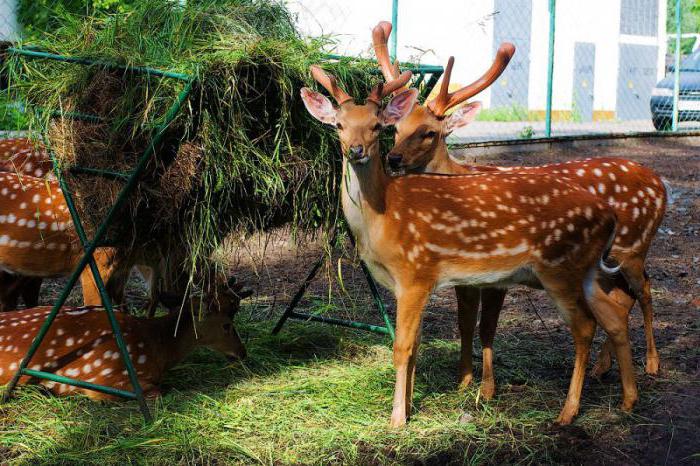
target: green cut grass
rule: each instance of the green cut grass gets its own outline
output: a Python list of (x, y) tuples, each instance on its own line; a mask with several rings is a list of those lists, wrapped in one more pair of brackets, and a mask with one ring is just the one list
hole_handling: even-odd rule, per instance
[[(257, 0), (199, 0), (182, 4), (169, 0), (143, 0), (127, 12), (82, 16), (56, 11), (56, 29), (25, 45), (58, 54), (132, 66), (145, 66), (188, 74), (196, 78), (193, 91), (157, 152), (166, 168), (176, 156), (172, 148), (182, 141), (193, 144), (202, 156), (194, 162), (193, 175), (185, 171), (191, 183), (169, 183), (165, 194), (161, 194), (157, 173), (142, 177), (148, 184), (140, 191), (153, 195), (132, 201), (129, 210), (136, 223), (123, 222), (123, 240), (114, 242), (130, 246), (181, 236), (193, 268), (205, 261), (229, 233), (291, 225), (293, 230), (312, 232), (331, 229), (339, 219), (338, 186), (340, 163), (336, 133), (313, 119), (305, 109), (298, 92), (304, 86), (315, 86), (308, 70), (311, 64), (320, 63), (331, 70), (349, 93), (363, 100), (378, 77), (374, 63), (347, 59), (328, 62), (323, 51), (333, 49), (331, 38), (304, 39), (296, 31), (293, 18), (282, 3)], [(101, 115), (107, 123), (108, 137), (101, 133), (92, 141), (87, 139), (90, 132), (76, 133), (80, 142), (97, 143), (83, 150), (81, 164), (123, 172), (135, 166), (135, 155), (144, 151), (152, 132), (184, 86), (180, 81), (119, 72), (106, 72), (99, 66), (81, 66), (42, 60), (30, 60), (12, 55), (6, 62), (11, 97), (37, 111), (29, 124), (34, 131), (51, 136), (51, 111), (60, 109)], [(109, 204), (99, 192), (86, 191), (82, 185), (72, 185), (78, 196), (101, 205), (86, 205), (81, 212), (87, 224), (95, 228)], [(183, 189), (183, 205), (173, 204), (169, 192)], [(59, 163), (65, 167), (75, 162), (58, 151)], [(54, 138), (55, 146), (65, 145), (64, 138)], [(113, 202), (115, 189), (103, 195)], [(74, 182), (94, 186), (82, 178)], [(158, 170), (156, 163), (148, 168)]]

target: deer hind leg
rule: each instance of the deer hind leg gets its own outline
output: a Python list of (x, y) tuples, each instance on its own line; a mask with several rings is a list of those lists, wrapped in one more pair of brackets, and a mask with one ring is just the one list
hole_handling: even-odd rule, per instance
[(418, 348), (421, 319), (422, 313), (429, 297), (430, 287), (420, 287), (414, 286), (397, 293), (397, 312), (396, 335), (394, 344), (393, 359), (396, 372), (396, 378), (391, 423), (391, 427), (399, 427), (405, 425), (412, 403), (412, 392)]
[(596, 272), (592, 271), (587, 278), (584, 285), (584, 292), (588, 305), (596, 320), (607, 333), (615, 352), (619, 364), (623, 390), (622, 409), (629, 412), (636, 402), (638, 397), (631, 348), (628, 333), (628, 316), (629, 308), (621, 305), (604, 292), (595, 276)]
[(458, 317), (458, 323), (461, 339), (461, 351), (459, 369), (459, 388), (465, 388), (472, 382), (473, 376), (473, 365), (472, 361), (473, 341), (473, 337), (480, 300), (480, 290), (475, 287), (459, 286), (454, 288), (457, 299)]
[[(613, 277), (606, 277), (600, 276), (598, 279), (599, 283), (604, 286), (608, 296), (621, 306), (630, 311), (634, 305), (636, 300), (633, 293), (630, 288), (628, 283), (620, 274)], [(600, 378), (611, 369), (615, 351), (615, 347), (609, 337), (606, 337), (598, 355), (596, 362), (591, 372), (592, 377)]]
[(501, 309), (506, 295), (506, 289), (481, 289), (481, 318), (479, 326), (480, 339), (482, 344), (482, 354), (483, 358), (482, 371), (482, 378), (480, 390), (481, 395), (484, 399), (489, 400), (495, 395), (495, 380), (493, 366), (493, 342)]
[(623, 264), (622, 273), (639, 302), (643, 314), (646, 345), (646, 361), (645, 370), (647, 374), (656, 375), (658, 372), (660, 363), (653, 333), (653, 312), (651, 288), (650, 280), (644, 268), (644, 261), (639, 256), (628, 260)]

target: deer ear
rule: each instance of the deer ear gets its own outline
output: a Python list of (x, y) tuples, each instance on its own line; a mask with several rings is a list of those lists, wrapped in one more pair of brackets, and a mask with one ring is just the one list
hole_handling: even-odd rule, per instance
[(446, 125), (446, 133), (448, 134), (456, 129), (469, 124), (474, 121), (482, 106), (481, 102), (477, 101), (468, 103), (460, 107), (447, 118)]
[(417, 100), (418, 94), (418, 90), (414, 88), (406, 90), (392, 98), (382, 112), (381, 117), (381, 121), (384, 126), (394, 125), (409, 114), (412, 110)]
[(328, 98), (323, 95), (308, 88), (304, 87), (301, 90), (301, 96), (306, 108), (313, 117), (325, 124), (334, 125), (336, 124), (336, 118), (337, 110)]

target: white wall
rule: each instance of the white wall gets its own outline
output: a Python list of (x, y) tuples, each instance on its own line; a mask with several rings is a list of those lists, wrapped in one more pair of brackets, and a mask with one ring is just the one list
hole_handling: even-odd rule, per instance
[(0, 0), (0, 40), (16, 40), (18, 37), (19, 31), (16, 14), (16, 7), (17, 3), (16, 0)]

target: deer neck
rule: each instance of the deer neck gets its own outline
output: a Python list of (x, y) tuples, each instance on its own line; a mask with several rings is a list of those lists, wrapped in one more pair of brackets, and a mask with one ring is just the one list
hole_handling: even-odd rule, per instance
[(182, 314), (178, 322), (178, 312), (174, 312), (169, 315), (143, 322), (149, 324), (150, 330), (146, 335), (158, 335), (157, 340), (160, 346), (158, 356), (163, 358), (162, 364), (164, 371), (172, 367), (187, 357), (194, 349), (197, 345), (197, 340), (191, 314), (187, 306), (182, 310)]
[(450, 157), (447, 149), (447, 145), (444, 138), (441, 138), (435, 149), (434, 156), (427, 165), (424, 172), (433, 173), (450, 174), (455, 172), (455, 165), (457, 165)]
[(344, 159), (343, 164), (343, 169), (341, 185), (341, 197), (344, 214), (358, 245), (362, 246), (367, 244), (369, 230), (372, 224), (384, 215), (386, 208), (386, 201), (385, 197), (386, 189), (389, 178), (386, 174), (379, 153), (372, 153), (368, 162), (364, 164), (353, 164)]

